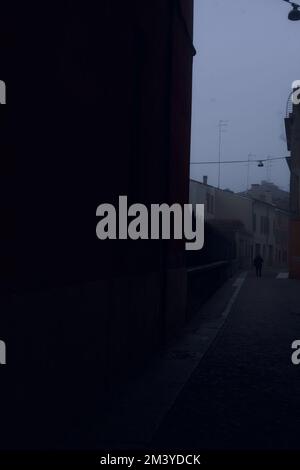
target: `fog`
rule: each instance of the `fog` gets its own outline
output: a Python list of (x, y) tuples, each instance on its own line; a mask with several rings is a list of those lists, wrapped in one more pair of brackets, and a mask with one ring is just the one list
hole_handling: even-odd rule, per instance
[[(219, 149), (218, 120), (228, 120), (226, 132), (222, 133), (221, 160), (247, 160), (249, 152), (254, 160), (288, 155), (285, 138), (284, 121), (287, 99), (290, 92), (292, 82), (300, 78), (300, 22), (289, 21), (287, 16), (291, 8), (289, 4), (281, 0), (195, 0), (194, 27), (194, 44), (198, 54), (194, 57), (192, 132), (191, 161), (217, 161)], [(258, 183), (263, 179), (269, 179), (287, 191), (289, 187), (289, 171), (285, 160), (275, 160), (261, 168), (255, 163), (250, 164), (249, 183)], [(247, 185), (247, 163), (222, 164), (220, 183), (221, 188), (229, 188), (235, 191), (245, 190)], [(208, 175), (208, 183), (218, 185), (218, 164), (191, 165), (191, 178), (202, 180), (203, 175)]]

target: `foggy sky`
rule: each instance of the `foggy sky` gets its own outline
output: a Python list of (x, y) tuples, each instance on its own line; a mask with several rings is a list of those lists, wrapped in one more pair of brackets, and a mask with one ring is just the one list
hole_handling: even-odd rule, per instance
[[(247, 160), (249, 153), (255, 154), (257, 158), (289, 155), (286, 147), (284, 125), (286, 103), (292, 82), (300, 78), (300, 22), (288, 21), (287, 16), (291, 6), (281, 0), (195, 0), (194, 23), (194, 44), (198, 54), (194, 57), (193, 90), (192, 138), (191, 161), (218, 161), (218, 123), (220, 119), (229, 120), (226, 133), (222, 134), (222, 160)], [(221, 166), (221, 187), (241, 191), (246, 189), (247, 175), (247, 164), (226, 164)], [(285, 160), (272, 162), (270, 174), (270, 179), (284, 189), (289, 189), (289, 172)], [(217, 186), (218, 165), (191, 165), (191, 178), (202, 180), (203, 175), (208, 175), (208, 183)], [(250, 165), (250, 183), (258, 183), (263, 179), (267, 179), (267, 166), (259, 169), (255, 163)]]

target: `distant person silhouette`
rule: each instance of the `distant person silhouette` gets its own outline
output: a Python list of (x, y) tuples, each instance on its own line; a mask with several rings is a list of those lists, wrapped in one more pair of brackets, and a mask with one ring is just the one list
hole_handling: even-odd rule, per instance
[(256, 269), (256, 278), (261, 277), (262, 271), (262, 266), (264, 261), (260, 254), (257, 254), (254, 260), (254, 265)]

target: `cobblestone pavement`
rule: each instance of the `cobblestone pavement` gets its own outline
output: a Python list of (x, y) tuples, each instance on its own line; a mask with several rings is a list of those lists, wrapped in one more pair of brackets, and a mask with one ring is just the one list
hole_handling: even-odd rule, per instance
[(160, 426), (151, 444), (151, 448), (160, 449), (193, 450), (208, 449), (300, 449), (299, 427), (300, 423), (300, 366), (293, 365), (291, 361), (291, 343), (296, 339), (300, 339), (300, 281), (277, 278), (278, 272), (269, 271), (260, 279), (256, 279), (252, 273), (249, 274), (238, 296), (225, 325), (193, 374)]

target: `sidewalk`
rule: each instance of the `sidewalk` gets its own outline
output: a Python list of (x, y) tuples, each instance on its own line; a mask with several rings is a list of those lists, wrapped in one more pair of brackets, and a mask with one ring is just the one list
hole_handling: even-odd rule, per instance
[(296, 339), (300, 339), (300, 281), (286, 279), (277, 272), (267, 271), (262, 279), (257, 279), (250, 273), (240, 290), (235, 303), (224, 327), (203, 359), (196, 368), (184, 387), (172, 408), (165, 417), (149, 446), (153, 449), (187, 449), (191, 450), (210, 449), (299, 449), (300, 399), (300, 366), (293, 365), (291, 361), (291, 344)]
[(243, 285), (247, 274), (245, 271), (229, 281), (219, 289), (185, 328), (180, 338), (175, 339), (161, 358), (140, 378), (129, 386), (126, 392), (112, 403), (109, 412), (109, 418), (101, 434), (98, 441), (95, 445), (102, 448), (121, 449), (140, 449), (148, 447), (163, 418), (172, 407), (180, 393), (195, 371), (220, 332)]

